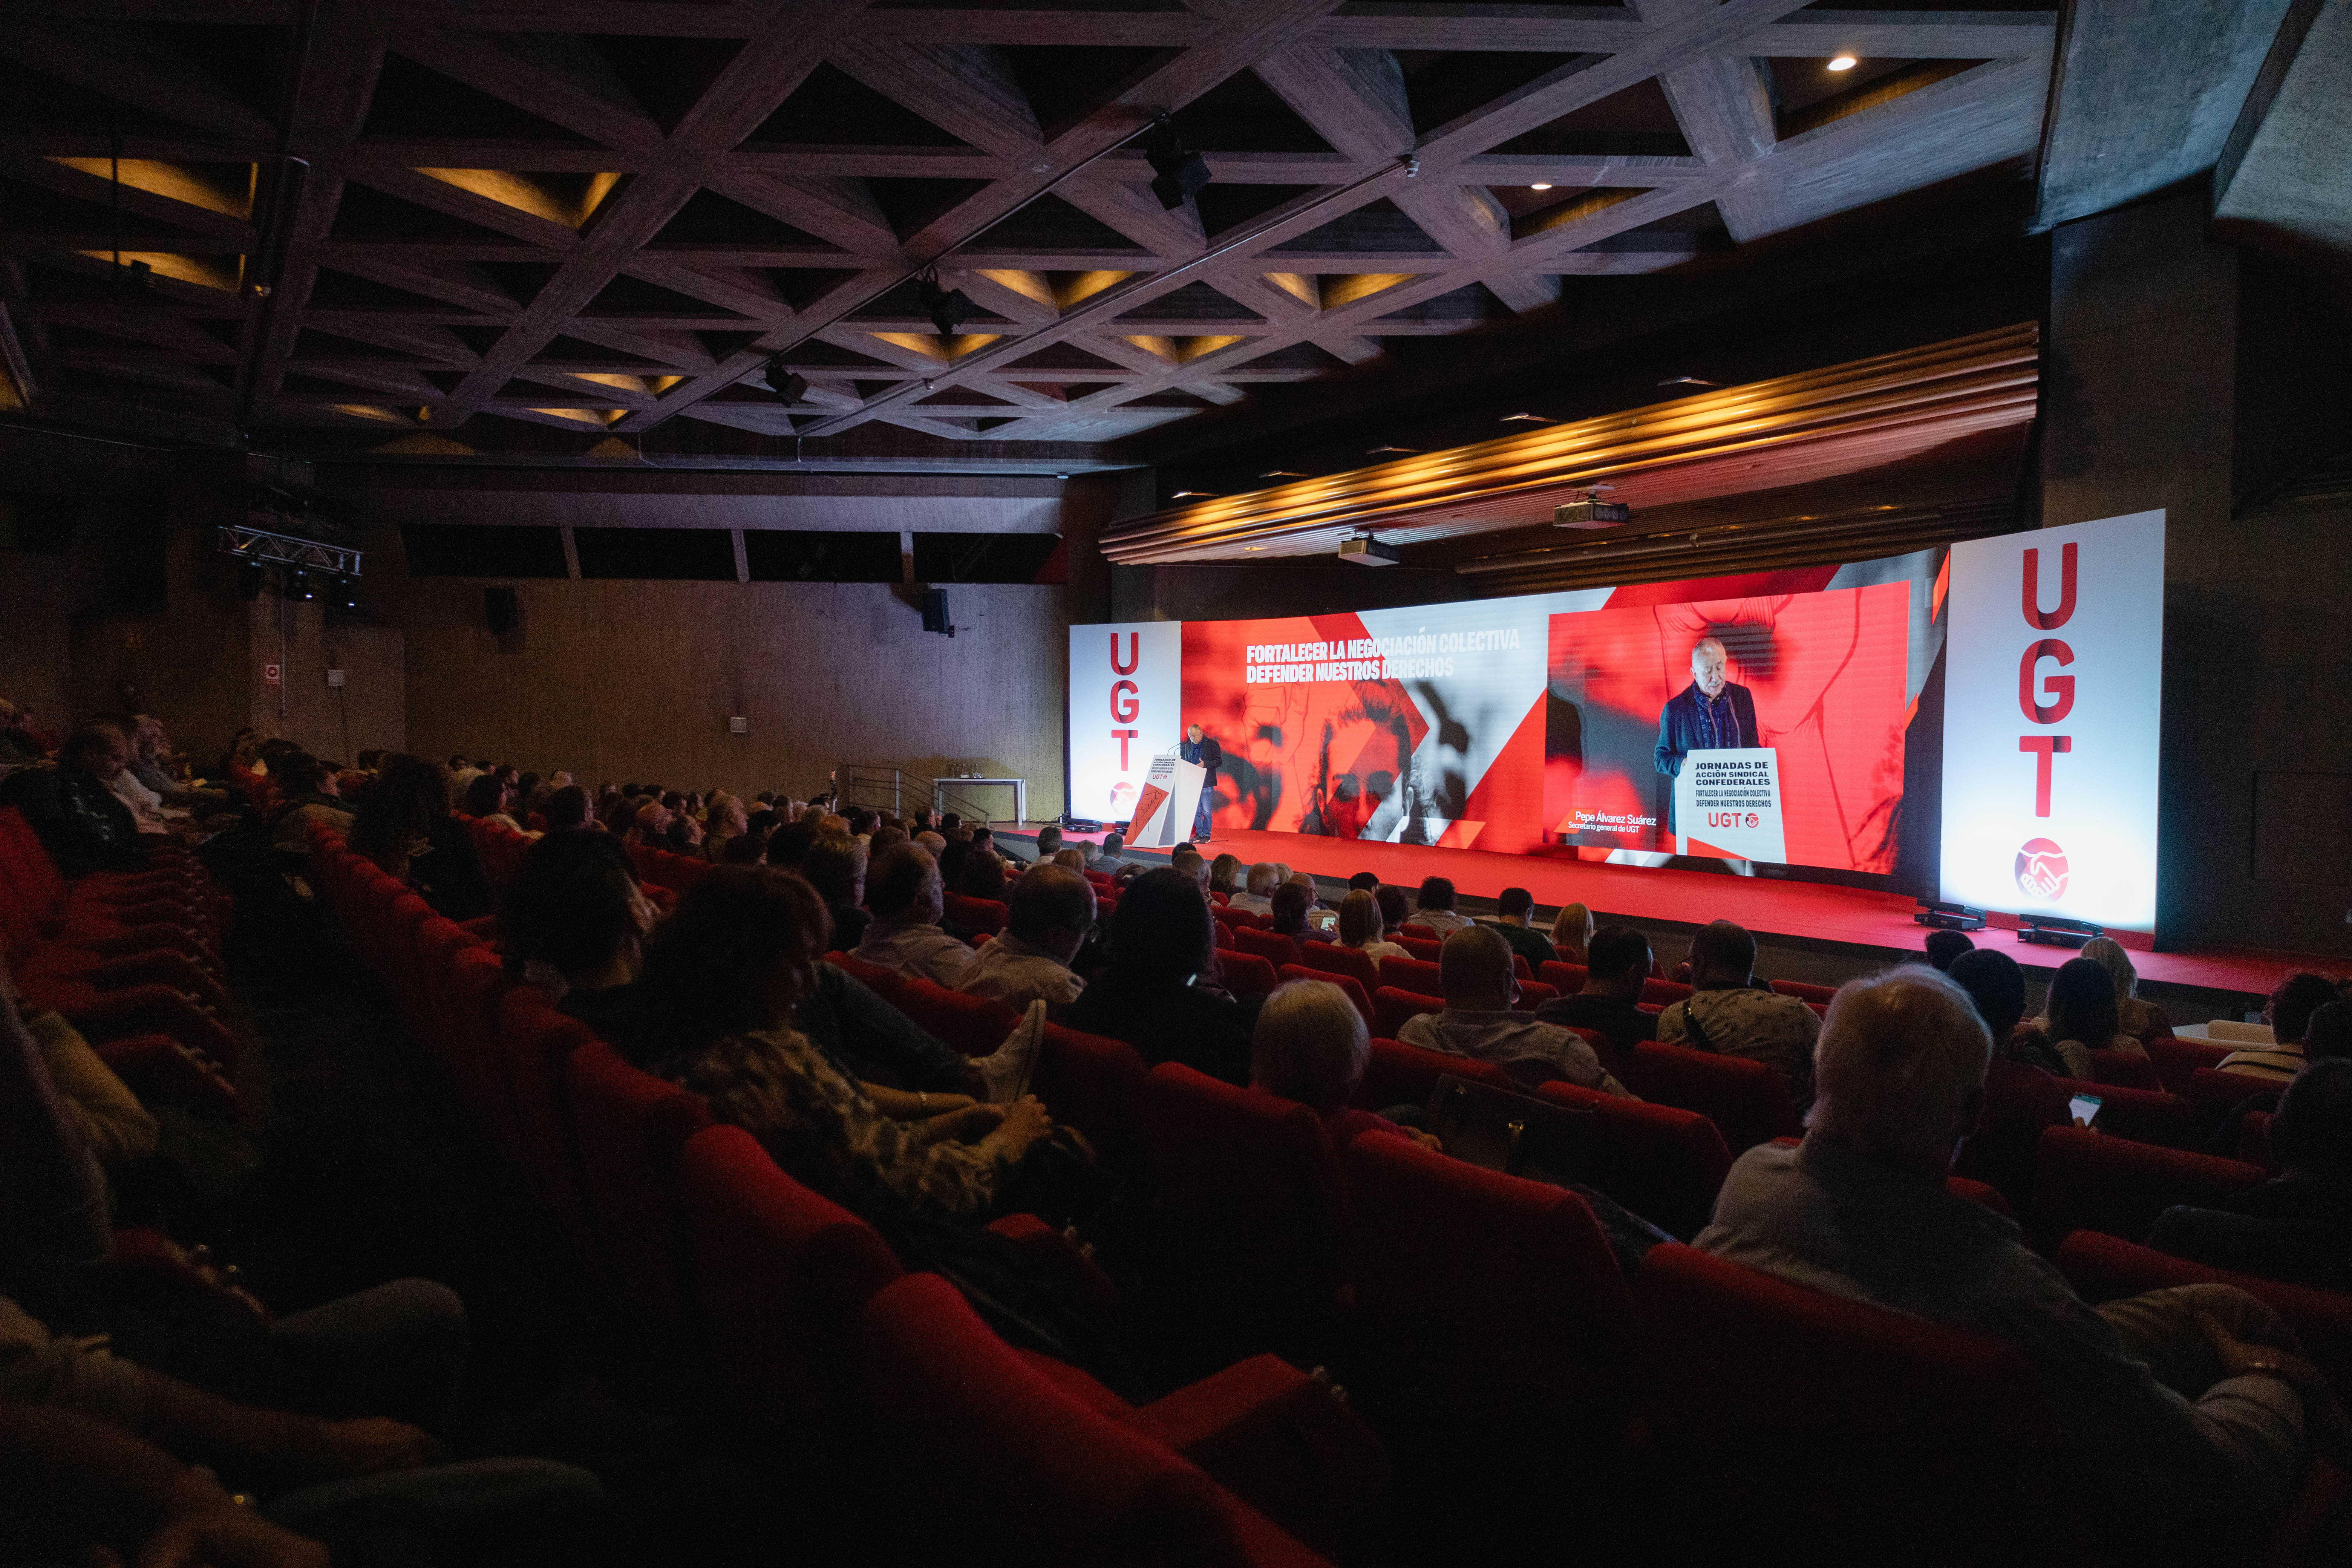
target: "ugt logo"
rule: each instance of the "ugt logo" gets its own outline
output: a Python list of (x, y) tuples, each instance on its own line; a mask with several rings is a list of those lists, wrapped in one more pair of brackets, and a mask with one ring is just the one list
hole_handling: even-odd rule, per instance
[(2032, 899), (2053, 900), (2063, 896), (2069, 882), (2069, 865), (2064, 850), (2053, 840), (2038, 837), (2026, 841), (2015, 858), (2014, 875), (2019, 889)]
[(1747, 815), (1746, 821), (1746, 826), (1751, 829), (1757, 828), (1760, 823), (1760, 818), (1758, 814), (1751, 812)]

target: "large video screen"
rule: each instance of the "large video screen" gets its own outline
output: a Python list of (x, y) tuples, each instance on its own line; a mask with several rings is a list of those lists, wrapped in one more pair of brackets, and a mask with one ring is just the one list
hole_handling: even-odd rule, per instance
[[(1129, 818), (1153, 758), (1177, 749), (1195, 725), (1221, 757), (1203, 808), (1218, 835), (1254, 830), (1643, 865), (1763, 866), (1881, 879), (1906, 867), (1906, 891), (1936, 884), (1992, 909), (2072, 913), (2132, 931), (2153, 926), (2155, 660), (2132, 656), (2161, 623), (2161, 513), (1897, 556), (1747, 575), (1313, 616), (1071, 627), (1071, 812), (1107, 822)], [(1944, 654), (1956, 600), (1963, 624), (1954, 636), (1948, 724)]]

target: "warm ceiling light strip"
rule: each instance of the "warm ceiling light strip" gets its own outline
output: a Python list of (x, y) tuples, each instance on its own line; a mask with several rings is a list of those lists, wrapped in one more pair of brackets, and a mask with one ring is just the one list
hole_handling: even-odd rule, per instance
[[(1136, 521), (1102, 542), (1108, 558), (1124, 564), (1212, 556), (1251, 543), (1290, 543), (1290, 536), (1371, 525), (1412, 528), (1428, 513), (1448, 513), (1446, 532), (1471, 532), (1549, 521), (1538, 502), (1549, 492), (1604, 479), (1622, 487), (1652, 470), (1747, 457), (1761, 473), (1774, 449), (1826, 442), (1852, 444), (1855, 458), (1832, 472), (1868, 466), (1874, 447), (1907, 447), (2032, 418), (2038, 395), (2038, 328), (2027, 322), (1948, 342), (1561, 425), (1164, 511)], [(1723, 494), (1766, 487), (1738, 482)]]

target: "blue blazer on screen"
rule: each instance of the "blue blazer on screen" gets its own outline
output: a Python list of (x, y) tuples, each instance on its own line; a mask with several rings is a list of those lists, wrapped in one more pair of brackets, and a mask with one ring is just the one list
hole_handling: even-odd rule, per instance
[[(1677, 777), (1685, 753), (1700, 747), (1702, 733), (1696, 684), (1669, 700), (1661, 710), (1659, 736), (1653, 757), (1657, 773)], [(1738, 682), (1727, 682), (1726, 690), (1738, 732), (1736, 745), (1752, 749), (1759, 744), (1753, 697), (1749, 689)]]

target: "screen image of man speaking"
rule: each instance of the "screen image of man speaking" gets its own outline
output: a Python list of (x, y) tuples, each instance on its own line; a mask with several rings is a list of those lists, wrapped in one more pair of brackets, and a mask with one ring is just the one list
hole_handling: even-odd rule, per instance
[[(1656, 773), (1670, 778), (1679, 775), (1688, 752), (1757, 747), (1759, 743), (1754, 699), (1748, 688), (1727, 679), (1728, 656), (1722, 642), (1711, 636), (1700, 638), (1691, 648), (1691, 684), (1663, 704), (1654, 759)], [(1672, 790), (1668, 789), (1665, 819), (1669, 835), (1675, 832)]]
[(1203, 767), (1204, 774), (1192, 836), (1195, 843), (1210, 841), (1211, 834), (1211, 816), (1217, 777), (1223, 760), (1222, 750), (1215, 739), (1205, 736), (1202, 726), (1196, 722), (1188, 727), (1184, 741), (1180, 744), (1179, 754), (1181, 760)]

